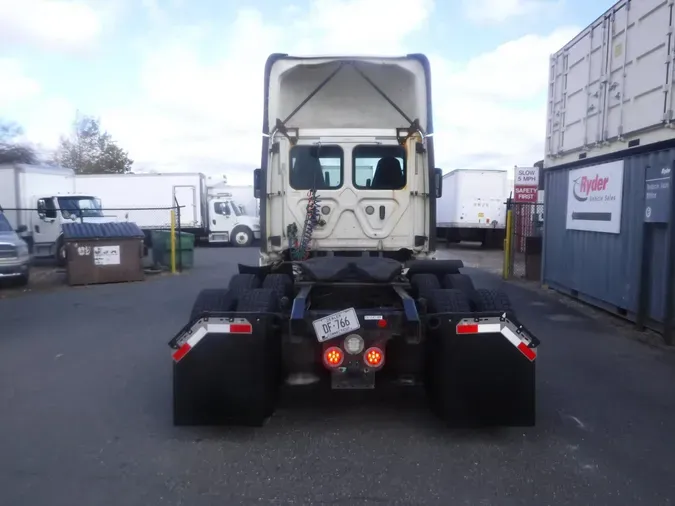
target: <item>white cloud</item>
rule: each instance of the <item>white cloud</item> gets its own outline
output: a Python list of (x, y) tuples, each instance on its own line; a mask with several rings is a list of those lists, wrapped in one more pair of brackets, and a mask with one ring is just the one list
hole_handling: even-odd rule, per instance
[(21, 64), (16, 60), (5, 58), (0, 58), (0, 111), (9, 107), (9, 105), (16, 101), (34, 97), (41, 92), (41, 88), (38, 82), (27, 76)]
[(525, 16), (538, 15), (551, 10), (556, 9), (562, 5), (563, 0), (463, 0), (463, 4), (466, 15), (471, 20), (475, 22), (488, 23), (502, 23), (512, 18)]
[(471, 60), (458, 68), (439, 58), (432, 60), (435, 128), (438, 164), (444, 168), (506, 168), (515, 165), (527, 165), (543, 158), (549, 55), (561, 47), (579, 31), (575, 27), (566, 27), (557, 30), (547, 36), (528, 35), (500, 46)]
[(67, 132), (74, 117), (75, 109), (74, 105), (65, 98), (46, 94), (38, 82), (27, 73), (19, 61), (7, 58), (0, 58), (0, 115), (4, 121), (19, 121), (23, 128), (25, 137), (20, 140), (33, 144), (39, 150), (53, 150), (58, 145), (59, 133)]
[[(145, 47), (142, 54), (145, 64), (139, 82), (138, 93), (130, 96), (126, 108), (92, 111), (102, 118), (103, 124), (130, 154), (139, 169), (190, 170), (228, 174), (232, 183), (250, 183), (250, 170), (260, 164), (261, 133), (264, 61), (270, 53), (310, 54), (361, 53), (365, 50), (370, 54), (404, 54), (418, 49), (408, 45), (405, 36), (424, 30), (433, 11), (433, 0), (315, 0), (308, 11), (287, 7), (270, 21), (254, 9), (241, 9), (218, 43), (211, 42), (208, 53), (224, 55), (222, 59), (205, 62), (203, 49), (211, 33), (192, 27), (164, 31), (162, 43), (154, 42)], [(546, 36), (530, 35), (507, 43), (465, 62), (450, 62), (437, 55), (431, 55), (432, 67), (437, 165), (446, 169), (460, 167), (491, 168), (530, 164), (543, 157), (548, 56), (578, 32), (575, 28), (562, 28)], [(64, 126), (54, 120), (49, 128), (68, 128), (73, 116), (71, 104), (61, 102), (53, 109), (63, 108)], [(345, 18), (351, 21), (348, 37), (344, 35)], [(42, 127), (40, 137), (48, 137), (46, 127)]]
[(0, 0), (0, 46), (8, 48), (24, 45), (33, 45), (51, 50), (71, 50), (85, 47), (97, 38), (102, 28), (102, 21), (99, 12), (84, 0)]

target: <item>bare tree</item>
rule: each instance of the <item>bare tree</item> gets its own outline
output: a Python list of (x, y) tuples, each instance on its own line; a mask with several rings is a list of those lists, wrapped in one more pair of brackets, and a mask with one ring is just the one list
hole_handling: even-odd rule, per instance
[(118, 146), (112, 139), (109, 133), (100, 131), (100, 120), (89, 116), (82, 116), (78, 115), (73, 125), (73, 131), (70, 137), (62, 137), (54, 160), (61, 166), (73, 169), (76, 173), (85, 174), (118, 173), (127, 173), (131, 171), (133, 160), (129, 158), (128, 153)]
[(22, 143), (18, 140), (23, 133), (22, 127), (13, 122), (0, 119), (0, 163), (19, 163), (32, 164), (37, 162), (37, 156), (32, 147)]

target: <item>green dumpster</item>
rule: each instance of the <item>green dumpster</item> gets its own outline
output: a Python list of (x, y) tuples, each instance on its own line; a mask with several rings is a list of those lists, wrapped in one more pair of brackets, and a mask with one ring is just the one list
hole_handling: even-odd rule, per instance
[[(170, 269), (171, 265), (171, 232), (167, 230), (156, 230), (151, 233), (152, 245), (152, 258), (155, 265)], [(176, 267), (187, 269), (192, 268), (194, 263), (194, 248), (195, 238), (194, 234), (183, 232), (180, 233), (176, 232)]]

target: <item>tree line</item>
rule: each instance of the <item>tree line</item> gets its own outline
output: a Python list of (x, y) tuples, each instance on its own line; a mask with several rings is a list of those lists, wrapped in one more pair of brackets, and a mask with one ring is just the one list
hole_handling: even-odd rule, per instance
[(58, 147), (54, 152), (45, 156), (41, 154), (30, 144), (22, 140), (24, 131), (17, 123), (0, 118), (0, 163), (13, 163), (34, 164), (39, 163), (69, 168), (80, 174), (98, 174), (127, 173), (131, 171), (133, 163), (127, 152), (116, 143), (108, 132), (101, 129), (100, 120), (91, 116), (78, 114), (72, 125), (72, 130), (69, 135), (61, 137)]

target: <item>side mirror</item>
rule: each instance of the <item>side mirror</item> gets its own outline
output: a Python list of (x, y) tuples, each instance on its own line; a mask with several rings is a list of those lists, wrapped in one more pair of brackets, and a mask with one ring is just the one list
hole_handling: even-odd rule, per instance
[(28, 229), (26, 225), (21, 225), (14, 231), (19, 234), (27, 232)]
[(324, 178), (326, 186), (330, 187), (331, 185), (330, 178), (330, 174), (327, 170), (324, 174)]
[(435, 198), (441, 198), (442, 196), (443, 176), (442, 169), (438, 168), (434, 168), (434, 173)]
[(254, 182), (254, 198), (258, 199), (261, 198), (262, 175), (262, 171), (260, 168), (256, 168), (258, 169), (255, 169), (253, 174)]

